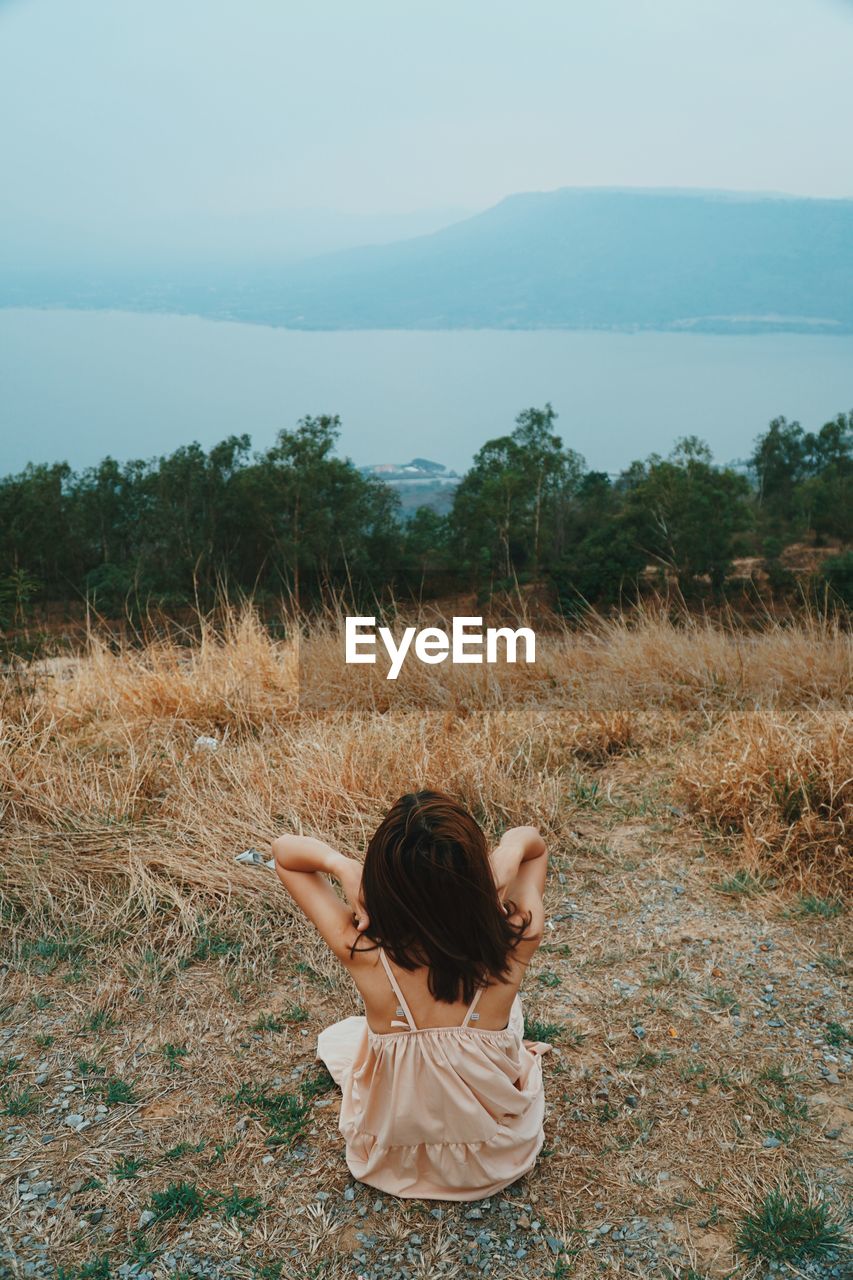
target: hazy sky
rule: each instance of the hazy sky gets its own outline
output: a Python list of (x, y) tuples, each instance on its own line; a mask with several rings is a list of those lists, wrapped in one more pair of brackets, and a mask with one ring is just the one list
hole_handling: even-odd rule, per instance
[(232, 220), (263, 226), (286, 211), (325, 210), (348, 215), (385, 215), (427, 210), (477, 211), (515, 191), (575, 185), (704, 186), (853, 197), (853, 1), (842, 0), (406, 0), (0, 0), (0, 227), (6, 236), (107, 244), (203, 235)]

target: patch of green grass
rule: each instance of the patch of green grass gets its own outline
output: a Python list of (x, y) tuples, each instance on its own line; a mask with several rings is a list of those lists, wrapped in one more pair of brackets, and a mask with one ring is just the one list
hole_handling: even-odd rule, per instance
[(308, 962), (301, 961), (294, 964), (294, 972), (304, 976), (318, 985), (327, 988), (332, 986), (331, 980), (321, 973)]
[(648, 1051), (641, 1053), (634, 1058), (632, 1064), (638, 1068), (651, 1069), (662, 1065), (671, 1060), (674, 1055), (670, 1051), (663, 1050), (658, 1052)]
[(152, 1193), (150, 1208), (158, 1222), (172, 1218), (180, 1218), (188, 1222), (197, 1218), (206, 1210), (208, 1196), (193, 1183), (182, 1182), (172, 1183), (161, 1191)]
[(161, 1052), (170, 1071), (183, 1070), (180, 1059), (186, 1056), (189, 1052), (187, 1046), (181, 1046), (171, 1043), (166, 1043), (161, 1046)]
[(843, 1048), (845, 1044), (853, 1043), (853, 1036), (843, 1025), (836, 1022), (828, 1022), (826, 1026), (824, 1037), (825, 1042), (835, 1048)]
[(168, 1149), (163, 1154), (163, 1158), (172, 1161), (182, 1160), (185, 1156), (199, 1153), (204, 1150), (206, 1144), (205, 1140), (201, 1140), (198, 1144), (193, 1144), (183, 1141)]
[(300, 1085), (300, 1093), (303, 1098), (311, 1100), (328, 1092), (336, 1086), (334, 1080), (324, 1065), (317, 1065), (311, 1072), (304, 1075)]
[(101, 1084), (101, 1095), (103, 1103), (108, 1107), (125, 1104), (131, 1104), (137, 1101), (133, 1086), (127, 1082), (118, 1078), (107, 1078)]
[(736, 994), (728, 988), (707, 986), (702, 994), (706, 1000), (717, 1007), (735, 1015), (740, 1012), (740, 1003)]
[(144, 1266), (157, 1258), (159, 1251), (151, 1243), (144, 1231), (138, 1230), (133, 1234), (130, 1244), (130, 1253), (128, 1261), (137, 1263)]
[(226, 1220), (238, 1217), (245, 1217), (251, 1220), (255, 1219), (261, 1211), (263, 1207), (261, 1200), (254, 1196), (241, 1196), (236, 1186), (233, 1186), (230, 1195), (222, 1197), (218, 1206), (218, 1210)]
[(265, 1261), (252, 1263), (254, 1280), (283, 1280), (283, 1262), (279, 1261)]
[(287, 1022), (292, 1023), (299, 1023), (307, 1021), (309, 1017), (308, 1011), (302, 1006), (297, 1003), (291, 1003), (284, 1012), (284, 1016)]
[(602, 799), (599, 783), (594, 780), (588, 780), (580, 774), (575, 774), (571, 781), (568, 794), (571, 801), (575, 806), (596, 810), (600, 808)]
[(796, 1263), (801, 1259), (826, 1256), (844, 1242), (841, 1228), (830, 1220), (829, 1207), (824, 1203), (810, 1204), (797, 1195), (787, 1197), (778, 1189), (767, 1195), (759, 1208), (742, 1219), (736, 1238), (736, 1247), (749, 1258)]
[(537, 975), (537, 980), (541, 985), (549, 988), (553, 988), (561, 984), (562, 980), (557, 974), (549, 970), (545, 970)]
[(799, 918), (817, 917), (827, 919), (835, 918), (844, 911), (844, 904), (842, 898), (823, 898), (813, 895), (801, 895), (793, 907), (787, 914)]
[(268, 1127), (269, 1135), (266, 1140), (268, 1145), (290, 1145), (301, 1135), (305, 1128), (310, 1111), (310, 1103), (301, 1097), (285, 1092), (275, 1092), (270, 1085), (255, 1085), (243, 1084), (230, 1100), (239, 1107), (247, 1111)]
[(242, 942), (231, 935), (212, 930), (207, 923), (203, 922), (189, 954), (182, 957), (179, 962), (179, 967), (186, 968), (195, 963), (202, 963), (212, 959), (225, 959), (237, 956), (242, 948)]
[(86, 947), (86, 941), (81, 934), (73, 934), (68, 937), (41, 937), (32, 942), (25, 942), (22, 948), (22, 955), (32, 971), (43, 974), (52, 973), (60, 963), (72, 960), (79, 963)]
[(60, 1265), (56, 1274), (56, 1280), (109, 1280), (112, 1274), (109, 1254), (103, 1254), (89, 1260), (78, 1267), (66, 1268)]
[(550, 1043), (555, 1043), (559, 1040), (564, 1029), (561, 1023), (546, 1022), (533, 1018), (525, 1016), (523, 1035), (525, 1039)]
[(785, 1067), (777, 1063), (768, 1063), (763, 1066), (756, 1077), (758, 1081), (776, 1084), (782, 1087), (787, 1087), (793, 1083), (803, 1082), (804, 1077), (800, 1074), (791, 1072)]
[(212, 1165), (224, 1162), (227, 1153), (237, 1147), (238, 1139), (235, 1137), (223, 1143), (215, 1143), (212, 1154), (208, 1162)]
[(826, 971), (835, 975), (844, 975), (847, 971), (847, 964), (845, 960), (842, 956), (835, 954), (823, 952), (818, 955), (818, 962)]
[(17, 1069), (20, 1064), (20, 1059), (11, 1055), (0, 1059), (0, 1076), (6, 1076), (11, 1075)]
[(34, 1114), (39, 1110), (40, 1102), (37, 1094), (30, 1088), (25, 1088), (13, 1094), (7, 1085), (0, 1088), (0, 1114), (15, 1118), (22, 1118)]
[(255, 1032), (262, 1033), (279, 1033), (285, 1030), (286, 1022), (276, 1015), (272, 1013), (265, 1013), (260, 1015), (252, 1025), (250, 1029)]
[(714, 886), (718, 892), (731, 896), (752, 897), (764, 892), (768, 886), (764, 881), (753, 876), (748, 870), (741, 868), (731, 876), (727, 877)]
[(685, 1083), (693, 1083), (698, 1091), (703, 1094), (708, 1092), (710, 1085), (707, 1075), (706, 1065), (695, 1059), (691, 1059), (681, 1065), (678, 1071), (679, 1076)]
[(109, 1031), (115, 1027), (115, 1020), (112, 1016), (109, 1010), (98, 1010), (90, 1016), (85, 1025), (87, 1029), (97, 1033)]
[(30, 997), (31, 1004), (34, 1010), (41, 1011), (48, 1007), (51, 1002), (51, 997), (37, 992)]
[(45, 1049), (51, 1047), (55, 1040), (55, 1036), (51, 1034), (37, 1034), (34, 1038), (34, 1042), (37, 1048)]
[(84, 1058), (78, 1058), (76, 1064), (78, 1073), (81, 1077), (96, 1076), (104, 1076), (104, 1068), (95, 1062)]
[(125, 1156), (116, 1162), (111, 1171), (114, 1176), (119, 1180), (131, 1180), (136, 1178), (139, 1171), (145, 1167), (145, 1161)]

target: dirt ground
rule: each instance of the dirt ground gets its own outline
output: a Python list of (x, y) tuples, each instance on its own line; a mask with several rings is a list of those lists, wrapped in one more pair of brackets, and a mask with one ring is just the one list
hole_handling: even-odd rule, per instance
[[(283, 935), (272, 964), (216, 934), (187, 968), (161, 970), (155, 952), (128, 966), (116, 952), (38, 956), (3, 975), (2, 1065), (15, 1095), (37, 1100), (31, 1114), (3, 1116), (0, 1237), (9, 1276), (70, 1274), (338, 1277), (480, 1275), (500, 1277), (694, 1274), (715, 1277), (765, 1273), (733, 1250), (739, 1224), (771, 1188), (789, 1186), (842, 1208), (845, 1164), (853, 1136), (850, 1037), (845, 1028), (845, 915), (826, 917), (765, 892), (732, 888), (730, 856), (656, 796), (638, 762), (618, 761), (599, 774), (577, 806), (574, 826), (551, 855), (547, 936), (522, 988), (526, 1016), (550, 1027), (556, 1050), (544, 1058), (547, 1104), (546, 1145), (534, 1171), (490, 1201), (473, 1205), (397, 1200), (352, 1181), (336, 1126), (339, 1096), (314, 1063), (317, 1031), (358, 1008), (343, 972), (321, 946), (301, 945), (298, 960)], [(287, 1090), (316, 1077), (304, 1119), (291, 1143), (269, 1147), (264, 1111), (235, 1099), (242, 1084)], [(198, 1214), (147, 1221), (153, 1193), (183, 1181), (206, 1198)], [(237, 1187), (232, 1214), (220, 1204)]]

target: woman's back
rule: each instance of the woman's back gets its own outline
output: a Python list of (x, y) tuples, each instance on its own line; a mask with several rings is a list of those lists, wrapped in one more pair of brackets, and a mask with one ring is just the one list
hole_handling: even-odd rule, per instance
[[(378, 1032), (388, 1030), (401, 1002), (399, 997), (405, 993), (404, 998), (418, 1030), (462, 1025), (469, 1007), (462, 999), (452, 1003), (436, 1000), (429, 989), (429, 970), (425, 967), (411, 971), (402, 971), (389, 960), (383, 949), (371, 947), (356, 949), (347, 968), (362, 998), (369, 1027)], [(493, 982), (476, 994), (476, 1011), (473, 1021), (482, 1029), (505, 1029), (527, 966), (538, 946), (538, 939), (525, 940), (518, 944), (510, 959), (508, 976), (504, 982)]]
[(346, 1161), (355, 1178), (400, 1197), (471, 1200), (491, 1195), (531, 1169), (543, 1142), (544, 1095), (540, 1057), (551, 1045), (523, 1040), (523, 1010), (516, 990), (504, 1028), (481, 1026), (478, 1008), (484, 989), (479, 990), (459, 1021), (419, 1025), (384, 950), (379, 947), (377, 968), (383, 973), (394, 1007), (388, 1030), (375, 1030), (365, 1017), (348, 1018), (325, 1029), (318, 1038), (318, 1054), (343, 1090), (339, 1127), (346, 1140)]

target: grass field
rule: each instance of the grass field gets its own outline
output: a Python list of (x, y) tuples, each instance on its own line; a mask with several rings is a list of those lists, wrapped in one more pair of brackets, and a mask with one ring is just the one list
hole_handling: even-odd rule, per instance
[[(3, 676), (0, 734), (0, 982), (0, 1274), (95, 1278), (138, 1275), (273, 1277), (476, 1276), (508, 1277), (845, 1275), (844, 1182), (853, 1133), (850, 1026), (845, 1023), (853, 830), (852, 639), (838, 623), (809, 617), (748, 630), (647, 611), (541, 635), (534, 667), (407, 667), (395, 684), (378, 668), (344, 666), (341, 631), (332, 618), (274, 641), (248, 609), (193, 637), (126, 647), (94, 634), (81, 656), (18, 666)], [(425, 784), (451, 791), (468, 804), (494, 838), (509, 824), (536, 822), (550, 844), (547, 936), (521, 990), (531, 1034), (555, 1042), (546, 1060), (546, 1145), (535, 1171), (490, 1201), (473, 1205), (393, 1200), (350, 1179), (337, 1129), (337, 1092), (314, 1057), (317, 1031), (360, 1006), (342, 971), (266, 870), (235, 866), (233, 855), (288, 828), (321, 835), (358, 855), (390, 801)]]

